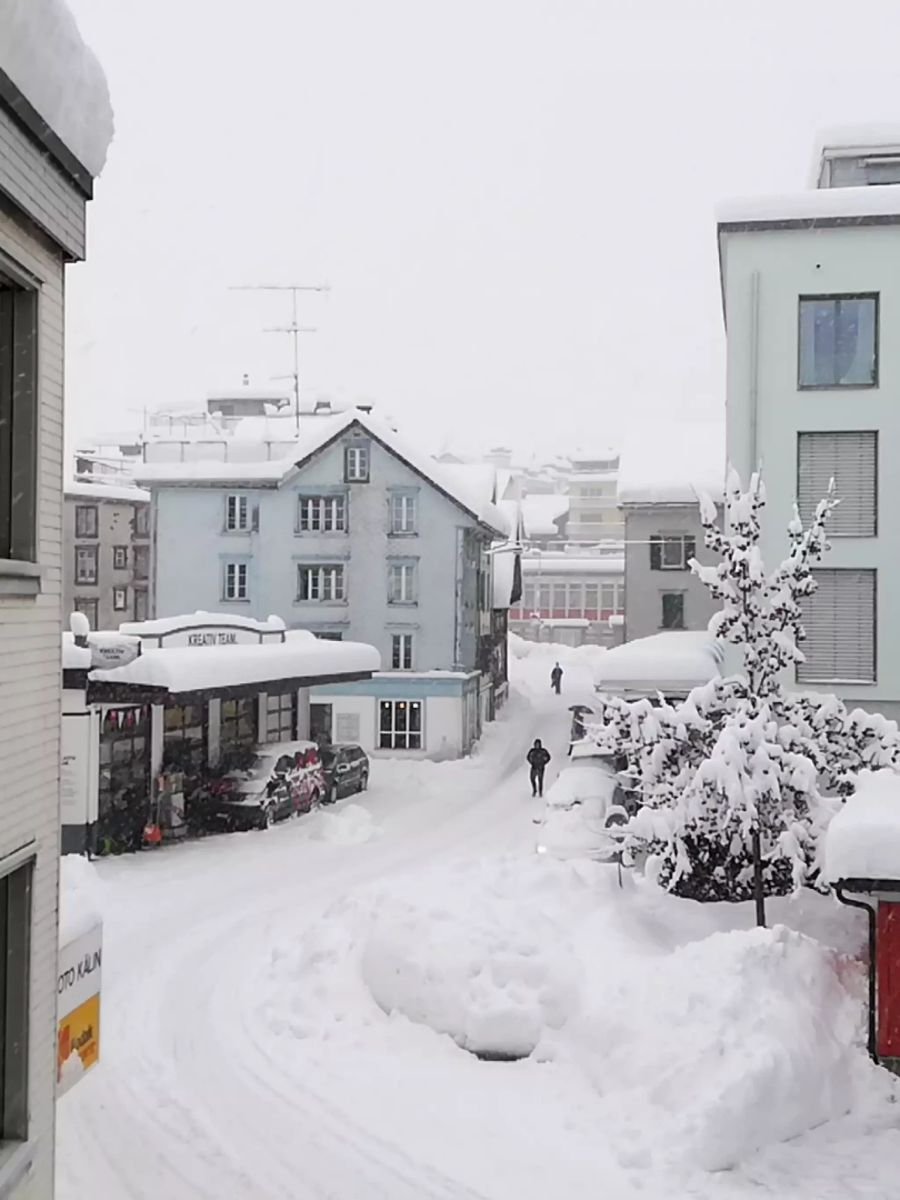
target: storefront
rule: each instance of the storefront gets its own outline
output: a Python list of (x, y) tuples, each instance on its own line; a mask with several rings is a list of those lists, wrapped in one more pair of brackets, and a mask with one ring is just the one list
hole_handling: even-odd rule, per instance
[(86, 644), (77, 645), (71, 634), (64, 636), (63, 782), (62, 840), (64, 852), (103, 852), (136, 848), (164, 781), (177, 772), (190, 780), (224, 767), (262, 741), (292, 740), (309, 736), (309, 688), (323, 684), (350, 684), (371, 679), (381, 662), (373, 647), (357, 643), (320, 641), (307, 632), (288, 632), (277, 618), (265, 622), (201, 613), (190, 616), (128, 625), (121, 635), (89, 634)]

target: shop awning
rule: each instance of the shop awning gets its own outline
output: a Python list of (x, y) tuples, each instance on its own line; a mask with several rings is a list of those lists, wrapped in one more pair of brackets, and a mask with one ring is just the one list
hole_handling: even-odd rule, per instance
[(157, 648), (146, 649), (134, 660), (120, 667), (89, 671), (87, 695), (88, 702), (118, 703), (177, 702), (245, 695), (251, 690), (289, 691), (296, 688), (368, 679), (381, 667), (380, 655), (374, 647), (361, 643), (322, 640), (307, 631), (288, 631), (285, 642), (242, 645)]

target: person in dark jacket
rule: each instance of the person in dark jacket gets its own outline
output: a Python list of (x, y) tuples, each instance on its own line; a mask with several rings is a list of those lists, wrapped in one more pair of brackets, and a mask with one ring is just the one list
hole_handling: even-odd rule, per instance
[(561, 683), (563, 675), (563, 671), (558, 661), (551, 672), (551, 685), (558, 696), (561, 692)]
[(530, 766), (530, 778), (533, 796), (543, 795), (543, 782), (545, 769), (551, 759), (549, 752), (543, 747), (540, 739), (536, 739), (533, 746), (527, 754), (527, 761)]

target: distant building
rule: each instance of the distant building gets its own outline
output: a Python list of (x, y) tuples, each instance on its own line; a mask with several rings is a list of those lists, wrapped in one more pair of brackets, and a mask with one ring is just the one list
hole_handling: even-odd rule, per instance
[(894, 447), (900, 443), (900, 411), (894, 401), (900, 370), (900, 349), (893, 333), (893, 313), (900, 304), (900, 133), (863, 130), (824, 137), (816, 173), (819, 189), (788, 196), (750, 198), (728, 202), (719, 209), (718, 238), (727, 338), (727, 456), (744, 478), (761, 463), (768, 498), (763, 518), (762, 551), (769, 566), (783, 560), (787, 547), (786, 529), (795, 501), (807, 521), (833, 478), (840, 503), (828, 525), (829, 551), (813, 571), (819, 588), (804, 605), (805, 661), (796, 671), (796, 684), (837, 694), (848, 703), (900, 718), (900, 643), (892, 623), (900, 604), (896, 516), (900, 509), (900, 478), (892, 465)]
[(92, 629), (115, 630), (123, 622), (145, 620), (149, 614), (150, 558), (150, 494), (136, 487), (102, 483), (71, 482), (65, 486), (63, 516), (64, 551), (63, 564), (63, 611), (65, 618), (73, 611), (85, 613)]
[(618, 499), (625, 526), (625, 602), (624, 639), (628, 642), (667, 630), (704, 631), (718, 605), (688, 566), (692, 557), (704, 561), (703, 532), (699, 516), (698, 496), (706, 492), (718, 505), (722, 504), (725, 473), (725, 434), (723, 422), (662, 421), (640, 429), (623, 446), (618, 482)]
[(564, 553), (526, 552), (522, 558), (523, 593), (521, 603), (513, 606), (510, 612), (510, 630), (530, 640), (542, 640), (577, 646), (585, 643), (611, 645), (616, 639), (611, 620), (621, 614), (625, 607), (624, 561), (619, 555), (593, 556)]
[(623, 530), (617, 503), (616, 482), (619, 463), (619, 454), (611, 450), (603, 453), (573, 457), (568, 485), (569, 507), (567, 530), (568, 539), (575, 544), (594, 544), (608, 540), (622, 540)]

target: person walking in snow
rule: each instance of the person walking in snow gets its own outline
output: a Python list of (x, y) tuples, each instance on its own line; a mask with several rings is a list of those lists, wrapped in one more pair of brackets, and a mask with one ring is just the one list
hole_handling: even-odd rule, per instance
[(549, 752), (543, 747), (540, 739), (535, 739), (534, 745), (527, 754), (527, 761), (530, 767), (530, 779), (533, 796), (543, 795), (543, 782), (545, 769), (551, 759)]
[(551, 672), (551, 685), (557, 695), (561, 694), (561, 680), (562, 682), (563, 671), (558, 661)]

